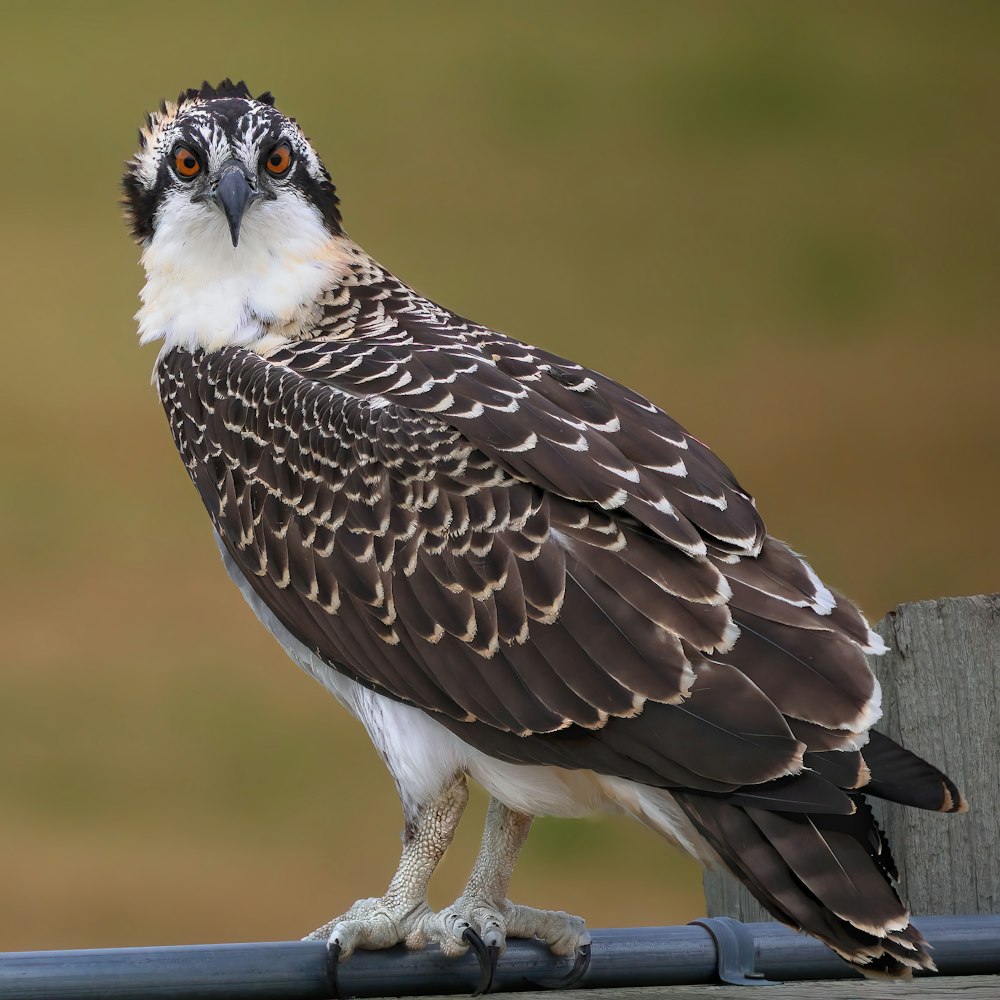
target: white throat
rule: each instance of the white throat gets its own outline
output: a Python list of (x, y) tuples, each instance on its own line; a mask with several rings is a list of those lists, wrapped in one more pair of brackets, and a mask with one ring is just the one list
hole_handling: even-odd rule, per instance
[(347, 242), (344, 237), (331, 236), (315, 208), (295, 195), (252, 205), (244, 218), (238, 247), (233, 248), (224, 216), (212, 206), (192, 203), (185, 197), (168, 198), (160, 209), (154, 234), (141, 256), (148, 279), (140, 295), (143, 304), (136, 316), (142, 344), (162, 338), (165, 350), (174, 347), (213, 350), (232, 345), (249, 346), (267, 336), (286, 332), (292, 336), (310, 318), (319, 296), (346, 275)]

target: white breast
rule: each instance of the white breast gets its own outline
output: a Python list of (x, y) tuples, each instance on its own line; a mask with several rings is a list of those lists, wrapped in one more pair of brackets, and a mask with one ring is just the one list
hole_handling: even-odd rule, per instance
[(345, 270), (344, 240), (331, 236), (314, 207), (290, 192), (283, 198), (251, 204), (244, 219), (239, 245), (234, 249), (223, 214), (210, 204), (192, 202), (185, 197), (167, 195), (158, 213), (154, 234), (141, 257), (148, 279), (141, 293), (142, 306), (137, 315), (142, 343), (163, 338), (166, 347), (217, 349), (226, 345), (249, 345), (268, 332), (303, 320), (318, 298)]

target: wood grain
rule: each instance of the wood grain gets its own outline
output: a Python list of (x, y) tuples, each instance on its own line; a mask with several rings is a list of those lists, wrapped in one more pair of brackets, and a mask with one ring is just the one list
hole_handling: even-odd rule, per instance
[(971, 805), (968, 814), (948, 816), (879, 802), (881, 816), (900, 872), (901, 893), (916, 914), (984, 914), (1000, 912), (1000, 627), (1000, 594), (987, 596), (947, 598), (904, 605), (884, 618), (878, 628), (890, 651), (872, 664), (883, 686), (884, 714), (877, 728), (942, 769), (955, 781)]

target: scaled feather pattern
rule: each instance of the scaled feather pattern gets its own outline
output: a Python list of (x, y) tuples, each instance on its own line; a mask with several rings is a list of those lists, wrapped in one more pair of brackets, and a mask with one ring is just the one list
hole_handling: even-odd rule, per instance
[[(494, 761), (586, 772), (668, 794), (686, 831), (659, 829), (736, 874), (777, 918), (820, 937), (865, 972), (895, 976), (933, 964), (893, 886), (895, 867), (865, 794), (947, 812), (966, 808), (960, 793), (941, 772), (870, 729), (880, 714), (878, 687), (864, 656), (883, 647), (855, 606), (825, 586), (805, 560), (768, 534), (752, 499), (715, 454), (649, 400), (603, 375), (461, 318), (421, 296), (381, 267), (342, 234), (328, 176), (320, 166), (325, 209), (320, 214), (342, 266), (311, 302), (295, 304), (294, 320), (263, 329), (262, 339), (207, 348), (166, 339), (155, 376), (175, 443), (230, 558), (253, 593), (298, 643), (333, 671), (394, 702), (418, 708), (463, 742)], [(172, 105), (151, 122), (127, 185), (133, 229), (141, 239), (155, 240), (152, 151), (179, 110)], [(182, 98), (202, 109), (221, 96), (215, 90)], [(266, 123), (273, 100), (257, 103), (239, 94)]]

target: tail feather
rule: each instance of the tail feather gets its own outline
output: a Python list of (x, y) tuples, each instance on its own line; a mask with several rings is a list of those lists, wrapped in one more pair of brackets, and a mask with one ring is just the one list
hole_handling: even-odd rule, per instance
[(867, 851), (869, 857), (887, 880), (894, 883), (898, 880), (898, 871), (887, 840), (875, 818), (869, 803), (863, 795), (852, 795), (856, 808), (854, 814), (848, 817), (813, 817), (815, 822), (825, 831), (844, 834), (851, 837)]
[(811, 813), (851, 815), (856, 807), (850, 796), (819, 773), (804, 770), (797, 775), (781, 778), (755, 786), (745, 786), (726, 796), (726, 800), (730, 803), (762, 809)]
[(871, 772), (871, 779), (865, 788), (866, 792), (880, 798), (926, 810), (946, 812), (965, 812), (969, 808), (957, 786), (938, 769), (884, 735), (873, 730), (869, 735), (869, 741), (862, 751), (865, 762)]
[(677, 803), (722, 861), (778, 920), (818, 937), (866, 976), (908, 979), (914, 968), (935, 969), (924, 940), (909, 922), (909, 914), (890, 883), (896, 869), (864, 799), (858, 795), (858, 808), (853, 816), (822, 815), (806, 816), (741, 806), (723, 798), (685, 791), (673, 792)]
[(779, 813), (750, 807), (746, 812), (754, 824), (774, 847), (798, 881), (838, 917), (876, 937), (883, 937), (888, 932), (903, 929), (908, 925), (909, 914), (879, 866), (873, 860), (863, 844), (850, 833), (823, 828), (821, 818), (802, 814)]

